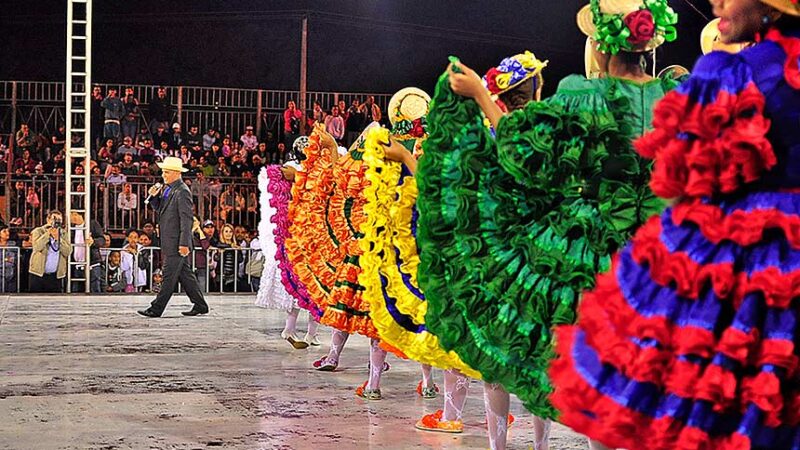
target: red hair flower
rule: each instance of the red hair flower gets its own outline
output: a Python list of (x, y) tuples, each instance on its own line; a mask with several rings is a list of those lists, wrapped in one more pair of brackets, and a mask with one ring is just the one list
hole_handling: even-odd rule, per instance
[(628, 37), (628, 42), (635, 46), (644, 44), (650, 41), (655, 36), (656, 28), (653, 15), (651, 11), (647, 9), (642, 9), (629, 14), (624, 18), (624, 22), (632, 34)]

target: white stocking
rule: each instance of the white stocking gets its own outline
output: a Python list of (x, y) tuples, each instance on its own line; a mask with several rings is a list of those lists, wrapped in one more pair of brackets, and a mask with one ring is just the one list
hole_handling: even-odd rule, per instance
[(533, 420), (534, 428), (534, 450), (549, 450), (549, 437), (551, 426), (551, 421), (534, 416)]
[(284, 335), (294, 335), (296, 329), (296, 325), (298, 317), (300, 310), (296, 308), (292, 309), (287, 314), (285, 325), (283, 332)]
[(454, 369), (451, 369), (444, 372), (444, 401), (443, 420), (448, 421), (461, 421), (470, 383), (469, 379), (459, 371)]
[(338, 364), (339, 359), (342, 351), (349, 337), (348, 333), (338, 330), (334, 330), (332, 334), (331, 341), (330, 349), (327, 358), (328, 361), (334, 364)]
[(376, 339), (371, 339), (370, 354), (370, 370), (367, 388), (373, 390), (380, 388), (380, 382), (385, 360), (387, 356), (387, 352), (380, 347), (380, 341)]
[(422, 384), (423, 388), (429, 388), (433, 387), (434, 383), (432, 377), (432, 366), (424, 364), (421, 365), (422, 375)]
[(310, 315), (309, 314), (307, 329), (307, 334), (312, 338), (316, 336), (319, 323)]
[(510, 406), (510, 395), (498, 384), (484, 383), (484, 397), (489, 438), (491, 450), (505, 450), (507, 441), (508, 417)]

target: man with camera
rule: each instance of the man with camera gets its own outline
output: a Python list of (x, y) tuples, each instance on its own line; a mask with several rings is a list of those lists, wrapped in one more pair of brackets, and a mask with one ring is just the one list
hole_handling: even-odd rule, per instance
[(29, 291), (41, 293), (58, 293), (63, 292), (63, 281), (66, 277), (69, 259), (72, 249), (68, 235), (63, 229), (63, 215), (58, 211), (51, 211), (47, 217), (47, 223), (43, 226), (32, 230), (31, 235), (32, 253), (30, 258), (29, 275)]

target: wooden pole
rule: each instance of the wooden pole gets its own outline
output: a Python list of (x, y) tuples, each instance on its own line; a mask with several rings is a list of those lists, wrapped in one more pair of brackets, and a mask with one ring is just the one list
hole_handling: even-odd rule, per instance
[[(300, 78), (299, 100), (298, 107), (305, 116), (306, 111), (307, 83), (307, 50), (308, 20), (308, 16), (304, 15), (302, 20), (301, 43)], [(301, 134), (305, 134), (305, 120), (302, 120), (300, 126)]]

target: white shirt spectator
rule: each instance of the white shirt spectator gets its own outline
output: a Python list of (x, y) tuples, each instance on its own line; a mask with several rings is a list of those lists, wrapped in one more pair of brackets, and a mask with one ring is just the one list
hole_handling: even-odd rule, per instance
[(138, 205), (138, 198), (137, 194), (133, 193), (127, 194), (125, 192), (121, 192), (118, 194), (117, 205), (120, 210), (131, 211), (136, 209)]

